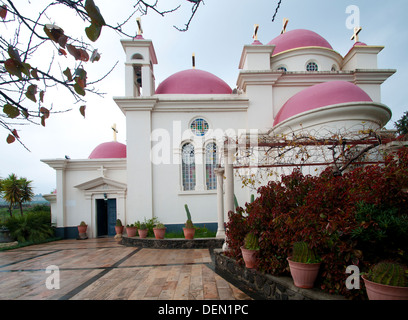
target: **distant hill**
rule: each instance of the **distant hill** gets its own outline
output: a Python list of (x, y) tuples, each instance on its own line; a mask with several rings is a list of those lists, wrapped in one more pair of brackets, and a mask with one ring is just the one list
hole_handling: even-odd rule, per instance
[[(26, 204), (48, 204), (49, 202), (47, 200), (42, 197), (42, 194), (38, 194), (34, 196), (32, 201), (28, 203), (23, 203)], [(0, 206), (7, 205), (7, 203), (1, 196), (0, 199)]]

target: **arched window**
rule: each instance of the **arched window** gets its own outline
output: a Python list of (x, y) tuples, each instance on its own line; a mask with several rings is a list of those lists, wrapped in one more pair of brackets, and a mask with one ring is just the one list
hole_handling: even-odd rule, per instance
[(216, 175), (214, 171), (215, 168), (216, 170), (217, 164), (217, 147), (215, 143), (211, 142), (206, 145), (205, 151), (205, 155), (206, 177), (206, 182), (207, 190), (213, 190), (217, 189), (217, 184)]
[(137, 53), (133, 55), (132, 55), (131, 59), (134, 60), (142, 60), (144, 59), (143, 55), (139, 54), (141, 53)]
[(187, 143), (183, 145), (182, 150), (182, 178), (183, 190), (186, 191), (190, 191), (195, 189), (196, 182), (196, 178), (195, 157), (194, 147), (191, 143)]

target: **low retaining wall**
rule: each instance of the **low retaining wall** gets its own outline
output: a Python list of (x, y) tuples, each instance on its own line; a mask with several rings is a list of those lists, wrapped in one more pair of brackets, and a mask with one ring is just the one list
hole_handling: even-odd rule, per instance
[(253, 269), (248, 269), (244, 266), (239, 265), (235, 260), (225, 256), (221, 249), (213, 249), (214, 257), (215, 271), (219, 274), (228, 278), (233, 278), (237, 281), (241, 282), (251, 290), (256, 292), (259, 297), (266, 300), (347, 300), (342, 296), (328, 294), (316, 288), (310, 289), (304, 289), (294, 286), (292, 278), (288, 277), (278, 277), (262, 273)]
[(123, 236), (121, 242), (122, 245), (146, 248), (165, 249), (203, 249), (222, 248), (223, 242), (224, 244), (224, 239), (214, 238), (200, 238), (189, 240), (181, 238), (167, 239), (169, 238), (162, 239), (146, 238), (142, 239), (138, 237), (131, 237)]

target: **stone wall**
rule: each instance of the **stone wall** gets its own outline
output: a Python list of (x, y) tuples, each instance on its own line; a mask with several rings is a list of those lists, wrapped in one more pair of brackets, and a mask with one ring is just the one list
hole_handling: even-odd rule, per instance
[(310, 289), (304, 289), (294, 286), (293, 281), (290, 277), (277, 277), (257, 271), (252, 269), (248, 269), (244, 266), (239, 265), (234, 259), (229, 258), (224, 255), (221, 249), (214, 249), (214, 257), (215, 271), (219, 274), (226, 277), (231, 278), (231, 277), (240, 282), (253, 291), (262, 299), (269, 300), (345, 300), (345, 298), (341, 296), (328, 294), (316, 288)]
[(166, 238), (164, 239), (146, 238), (142, 239), (138, 237), (131, 237), (123, 236), (121, 242), (122, 245), (146, 248), (165, 249), (194, 249), (209, 248), (221, 248), (224, 242), (224, 239), (214, 238), (197, 238), (189, 240), (183, 238), (177, 239), (170, 239)]

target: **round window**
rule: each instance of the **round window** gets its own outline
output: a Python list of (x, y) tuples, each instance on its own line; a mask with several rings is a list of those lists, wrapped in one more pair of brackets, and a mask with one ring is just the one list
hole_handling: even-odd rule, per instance
[(318, 66), (315, 62), (311, 62), (307, 64), (306, 70), (309, 71), (318, 71)]
[(201, 118), (197, 118), (191, 123), (190, 128), (195, 135), (198, 136), (204, 136), (207, 132), (209, 128), (208, 122), (205, 120)]

